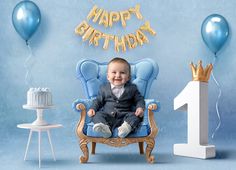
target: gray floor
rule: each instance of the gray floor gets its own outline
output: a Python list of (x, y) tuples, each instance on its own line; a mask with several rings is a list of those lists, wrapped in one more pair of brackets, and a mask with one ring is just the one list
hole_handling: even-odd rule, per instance
[[(155, 164), (147, 164), (144, 155), (140, 155), (138, 149), (138, 145), (133, 144), (126, 147), (116, 148), (100, 144), (97, 145), (96, 155), (91, 155), (87, 164), (79, 164), (79, 156), (82, 154), (75, 135), (70, 133), (62, 133), (54, 129), (51, 133), (53, 144), (57, 161), (53, 161), (52, 155), (50, 149), (46, 134), (43, 134), (42, 139), (42, 165), (41, 169), (68, 169), (72, 170), (87, 169), (110, 169), (114, 170), (124, 168), (130, 168), (138, 170), (149, 169), (159, 169), (163, 170), (168, 169), (189, 170), (187, 169), (206, 170), (210, 169), (219, 170), (233, 170), (236, 166), (236, 153), (235, 140), (224, 140), (216, 142), (217, 154), (216, 158), (207, 160), (197, 159), (175, 156), (172, 153), (172, 148), (174, 141), (162, 138), (158, 138), (153, 153), (156, 159)], [(10, 133), (6, 133), (2, 136), (0, 144), (0, 164), (2, 170), (15, 170), (13, 169), (22, 170), (27, 170), (38, 169), (38, 160), (37, 135), (33, 134), (26, 162), (23, 159), (28, 136), (28, 131), (23, 129)]]

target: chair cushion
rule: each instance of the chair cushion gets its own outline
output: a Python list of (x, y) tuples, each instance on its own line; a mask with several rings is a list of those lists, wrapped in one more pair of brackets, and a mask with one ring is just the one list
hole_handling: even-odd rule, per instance
[[(150, 133), (150, 129), (149, 125), (145, 124), (147, 123), (142, 122), (140, 125), (140, 127), (134, 132), (130, 133), (127, 137), (144, 137), (149, 135)], [(91, 122), (87, 124), (86, 135), (92, 137), (102, 137), (101, 135), (93, 131), (93, 127), (94, 123)], [(112, 137), (118, 137), (118, 128), (115, 128), (114, 133), (113, 131)]]

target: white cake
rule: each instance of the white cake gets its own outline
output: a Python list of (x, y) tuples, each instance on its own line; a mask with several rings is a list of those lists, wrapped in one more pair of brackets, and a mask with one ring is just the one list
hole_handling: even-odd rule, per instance
[(43, 107), (52, 106), (52, 94), (50, 90), (48, 89), (50, 88), (30, 88), (27, 93), (27, 105), (30, 106), (39, 107)]

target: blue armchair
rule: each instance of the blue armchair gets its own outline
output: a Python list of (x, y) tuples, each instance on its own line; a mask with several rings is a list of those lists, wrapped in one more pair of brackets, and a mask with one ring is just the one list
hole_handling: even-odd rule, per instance
[(153, 81), (157, 77), (158, 73), (158, 66), (152, 59), (146, 58), (129, 64), (131, 65), (131, 81), (136, 84), (139, 90), (144, 97), (146, 104), (146, 108), (143, 121), (138, 129), (134, 132), (130, 134), (125, 138), (118, 138), (118, 133), (116, 128), (111, 138), (103, 138), (98, 134), (93, 131), (93, 124), (90, 119), (87, 115), (87, 111), (90, 107), (92, 103), (93, 98), (95, 98), (98, 92), (99, 86), (103, 83), (107, 81), (106, 74), (107, 67), (107, 63), (100, 63), (93, 60), (86, 59), (80, 60), (77, 64), (76, 71), (77, 77), (81, 82), (86, 95), (88, 99), (78, 99), (72, 103), (73, 109), (81, 114), (80, 119), (76, 128), (76, 133), (80, 141), (80, 147), (84, 155), (80, 157), (80, 163), (86, 163), (89, 158), (89, 154), (87, 144), (91, 142), (92, 143), (91, 154), (95, 154), (96, 143), (101, 143), (117, 147), (125, 146), (129, 144), (135, 143), (139, 143), (139, 148), (140, 154), (144, 154), (144, 141), (147, 144), (145, 152), (147, 161), (150, 163), (154, 163), (154, 157), (151, 153), (155, 145), (155, 138), (157, 134), (158, 130), (155, 121), (153, 112), (158, 112), (160, 109), (160, 103), (153, 99), (147, 99), (148, 97), (149, 91)]

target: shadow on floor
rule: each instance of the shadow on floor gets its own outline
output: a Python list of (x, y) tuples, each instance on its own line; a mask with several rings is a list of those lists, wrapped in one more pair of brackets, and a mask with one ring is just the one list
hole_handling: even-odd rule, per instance
[(235, 160), (236, 156), (236, 150), (226, 150), (220, 149), (222, 150), (216, 150), (216, 155), (215, 159), (230, 159), (234, 158)]
[[(69, 160), (63, 159), (64, 160), (57, 159), (59, 160), (54, 161), (51, 159), (43, 159), (41, 162), (41, 168), (48, 168), (57, 167), (61, 167), (74, 166), (72, 165), (78, 166), (79, 164), (79, 160), (71, 160), (67, 159)], [(38, 167), (39, 162), (38, 161), (37, 159), (33, 160), (27, 160), (25, 163), (29, 165), (32, 165), (32, 167)]]
[[(111, 164), (115, 163), (130, 164), (150, 164), (148, 163), (147, 163), (145, 154), (142, 155), (134, 153), (113, 153), (97, 153), (94, 155), (90, 155), (90, 157), (88, 163), (88, 164), (92, 163), (106, 163)], [(159, 153), (157, 154), (153, 154), (151, 155), (155, 156), (155, 160), (154, 164), (161, 164), (170, 163), (173, 159), (172, 155), (165, 153)]]

